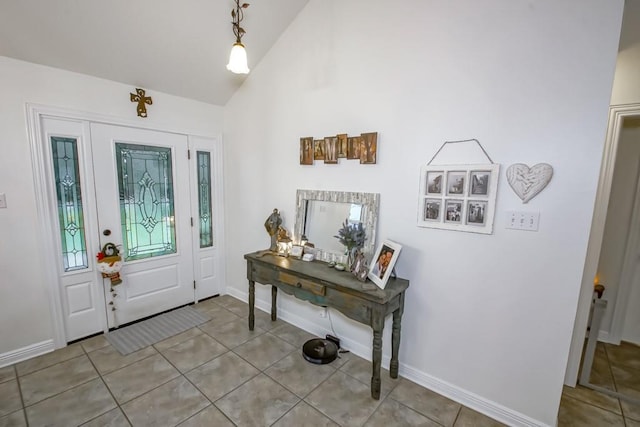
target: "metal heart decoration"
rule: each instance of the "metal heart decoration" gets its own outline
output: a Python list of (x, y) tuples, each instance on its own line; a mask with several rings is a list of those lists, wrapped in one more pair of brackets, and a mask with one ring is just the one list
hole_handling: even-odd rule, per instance
[(551, 165), (544, 163), (537, 164), (530, 168), (524, 164), (519, 163), (509, 166), (506, 172), (507, 179), (514, 192), (522, 199), (523, 203), (527, 203), (543, 190), (549, 183), (553, 175), (553, 169)]

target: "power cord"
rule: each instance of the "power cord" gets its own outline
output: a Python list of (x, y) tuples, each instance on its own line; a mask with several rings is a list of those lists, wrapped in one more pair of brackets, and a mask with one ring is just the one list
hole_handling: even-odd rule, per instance
[[(328, 317), (330, 321), (330, 326), (333, 336), (333, 337), (337, 337), (337, 335), (334, 329), (331, 314), (329, 307), (325, 308), (327, 309)], [(349, 352), (349, 350), (344, 349), (339, 346), (338, 347), (338, 354), (350, 353)]]

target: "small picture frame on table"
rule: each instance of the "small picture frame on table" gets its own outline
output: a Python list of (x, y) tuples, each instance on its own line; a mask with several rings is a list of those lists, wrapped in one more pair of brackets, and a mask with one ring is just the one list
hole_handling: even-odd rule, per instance
[(393, 269), (398, 258), (402, 247), (401, 245), (390, 240), (384, 240), (378, 247), (375, 253), (369, 268), (368, 278), (372, 280), (376, 285), (382, 289), (384, 289), (390, 276), (392, 275)]
[(293, 245), (291, 248), (290, 256), (299, 259), (301, 259), (303, 255), (304, 249), (304, 247), (300, 245)]

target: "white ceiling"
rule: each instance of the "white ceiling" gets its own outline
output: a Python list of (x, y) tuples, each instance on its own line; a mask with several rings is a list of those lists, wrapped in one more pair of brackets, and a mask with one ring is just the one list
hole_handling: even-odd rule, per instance
[[(0, 55), (77, 72), (219, 105), (224, 105), (245, 78), (225, 70), (229, 52), (234, 40), (230, 13), (235, 4), (234, 0), (0, 0)], [(257, 64), (309, 0), (244, 0), (250, 4), (242, 24), (247, 33), (242, 39), (247, 49), (250, 69)]]

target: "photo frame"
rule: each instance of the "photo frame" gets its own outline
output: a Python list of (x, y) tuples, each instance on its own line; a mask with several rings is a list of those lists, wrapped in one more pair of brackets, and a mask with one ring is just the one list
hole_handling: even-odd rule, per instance
[(368, 274), (368, 269), (369, 271), (367, 260), (365, 255), (362, 251), (358, 250), (355, 255), (353, 263), (351, 267), (351, 271), (358, 280), (365, 282), (367, 278)]
[(290, 256), (298, 259), (302, 258), (302, 256), (304, 252), (304, 247), (300, 245), (294, 245), (291, 247)]
[(369, 267), (368, 278), (376, 284), (379, 288), (384, 289), (390, 276), (392, 275), (393, 269), (402, 249), (401, 245), (390, 240), (384, 240), (378, 247), (374, 254), (374, 256)]
[(417, 226), (423, 227), (488, 234), (492, 235), (499, 175), (500, 165), (492, 164), (448, 165), (424, 165), (421, 170), (418, 216)]
[(300, 140), (300, 165), (313, 165), (314, 157), (314, 146), (313, 137), (301, 137)]

